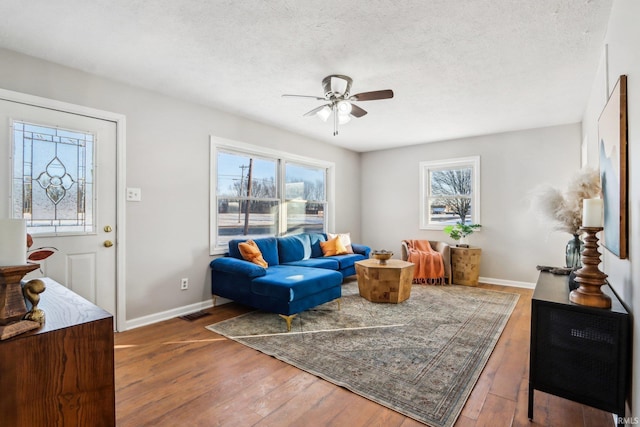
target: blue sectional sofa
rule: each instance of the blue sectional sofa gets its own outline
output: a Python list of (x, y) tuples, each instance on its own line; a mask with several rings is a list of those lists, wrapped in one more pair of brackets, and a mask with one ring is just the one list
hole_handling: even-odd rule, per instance
[(280, 314), (287, 322), (287, 329), (290, 330), (292, 318), (298, 313), (327, 302), (341, 297), (341, 287), (344, 277), (355, 275), (355, 262), (369, 258), (370, 248), (363, 245), (351, 244), (354, 253), (324, 257), (319, 243), (328, 240), (325, 233), (304, 233), (283, 237), (272, 237), (253, 239), (269, 266), (265, 268), (243, 259), (237, 244), (247, 240), (233, 240), (229, 242), (229, 251), (226, 256), (215, 259), (210, 263), (212, 274), (212, 295), (230, 299), (261, 310)]

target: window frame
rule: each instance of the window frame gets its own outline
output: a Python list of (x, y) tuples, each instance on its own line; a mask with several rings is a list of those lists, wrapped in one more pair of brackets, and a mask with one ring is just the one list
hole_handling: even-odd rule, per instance
[(419, 205), (419, 228), (426, 230), (443, 230), (445, 226), (451, 224), (442, 224), (432, 223), (430, 220), (431, 215), (428, 208), (429, 204), (428, 201), (432, 197), (431, 192), (430, 178), (432, 171), (470, 167), (472, 170), (472, 192), (471, 197), (472, 203), (471, 224), (480, 224), (480, 200), (480, 156), (465, 157), (430, 161), (423, 161), (419, 163), (420, 194)]
[(325, 201), (327, 206), (324, 223), (324, 232), (331, 230), (334, 222), (335, 208), (335, 163), (298, 155), (211, 135), (210, 140), (210, 224), (209, 251), (210, 255), (220, 255), (229, 251), (227, 245), (217, 246), (218, 236), (218, 228), (217, 224), (218, 216), (217, 171), (217, 158), (220, 151), (241, 155), (258, 157), (276, 161), (277, 197), (279, 201), (277, 236), (285, 235), (287, 228), (286, 218), (285, 177), (287, 162), (310, 167), (325, 169)]

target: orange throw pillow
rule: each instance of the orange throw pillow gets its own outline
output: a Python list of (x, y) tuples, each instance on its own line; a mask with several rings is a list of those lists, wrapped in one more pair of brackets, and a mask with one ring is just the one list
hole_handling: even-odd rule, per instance
[(242, 242), (238, 244), (239, 251), (244, 259), (267, 269), (268, 264), (264, 259), (261, 252), (256, 243), (252, 240), (247, 240), (246, 242)]
[(331, 239), (338, 237), (346, 249), (347, 253), (351, 254), (354, 253), (351, 243), (350, 233), (339, 233), (337, 234), (327, 233), (328, 238)]
[(346, 254), (348, 253), (345, 247), (338, 236), (325, 242), (319, 242), (324, 256), (330, 256)]

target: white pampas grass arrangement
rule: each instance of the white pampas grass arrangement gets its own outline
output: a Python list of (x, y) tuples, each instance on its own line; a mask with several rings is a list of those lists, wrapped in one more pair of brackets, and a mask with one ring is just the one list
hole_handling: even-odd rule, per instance
[(573, 235), (579, 234), (582, 223), (582, 208), (583, 200), (600, 197), (601, 189), (599, 171), (588, 167), (580, 170), (570, 181), (567, 188), (564, 192), (549, 185), (543, 185), (536, 188), (532, 191), (532, 208), (538, 214), (540, 218), (550, 223), (553, 230), (567, 232)]

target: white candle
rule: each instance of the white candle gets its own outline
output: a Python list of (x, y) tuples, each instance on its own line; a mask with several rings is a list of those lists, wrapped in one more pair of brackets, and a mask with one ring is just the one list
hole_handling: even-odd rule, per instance
[(0, 266), (13, 266), (26, 264), (26, 254), (27, 250), (26, 237), (26, 222), (21, 219), (0, 219)]
[(583, 199), (583, 216), (582, 227), (603, 227), (603, 203), (602, 199)]

